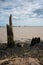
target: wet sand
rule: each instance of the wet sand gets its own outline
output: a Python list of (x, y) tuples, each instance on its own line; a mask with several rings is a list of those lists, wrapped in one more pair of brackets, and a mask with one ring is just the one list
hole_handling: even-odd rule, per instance
[[(31, 27), (13, 27), (14, 39), (15, 40), (25, 40), (30, 39), (34, 37), (40, 37), (42, 41), (43, 39), (43, 27), (33, 27), (29, 26)], [(3, 43), (7, 42), (7, 31), (6, 27), (0, 27), (0, 42)]]

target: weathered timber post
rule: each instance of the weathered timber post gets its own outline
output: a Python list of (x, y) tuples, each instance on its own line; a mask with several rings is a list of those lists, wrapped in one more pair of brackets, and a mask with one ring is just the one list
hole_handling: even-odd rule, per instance
[(12, 45), (13, 47), (14, 42), (13, 35), (12, 24), (12, 15), (10, 15), (9, 20), (9, 26), (7, 23), (7, 46), (11, 47)]

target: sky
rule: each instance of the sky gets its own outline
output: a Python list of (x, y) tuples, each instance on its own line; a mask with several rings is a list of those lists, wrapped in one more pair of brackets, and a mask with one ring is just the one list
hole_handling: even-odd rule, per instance
[(12, 15), (12, 20), (13, 26), (43, 26), (43, 0), (0, 0), (0, 26), (7, 26), (5, 25), (9, 23), (9, 17), (11, 13)]

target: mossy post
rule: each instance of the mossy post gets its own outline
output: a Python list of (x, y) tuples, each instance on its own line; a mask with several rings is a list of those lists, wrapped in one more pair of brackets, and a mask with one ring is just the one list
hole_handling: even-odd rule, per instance
[(13, 34), (12, 23), (12, 15), (10, 15), (9, 20), (9, 26), (7, 23), (7, 46), (12, 47), (14, 44)]

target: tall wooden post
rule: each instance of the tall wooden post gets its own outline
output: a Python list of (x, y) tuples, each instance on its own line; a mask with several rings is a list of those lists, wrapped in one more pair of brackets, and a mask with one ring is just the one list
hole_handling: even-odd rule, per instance
[(9, 20), (9, 26), (7, 23), (7, 44), (8, 46), (12, 46), (14, 44), (13, 41), (14, 43), (13, 35), (12, 24), (12, 15), (10, 15)]
[(12, 15), (10, 15), (9, 20), (9, 26), (12, 26)]

